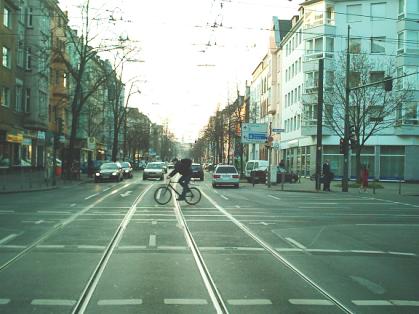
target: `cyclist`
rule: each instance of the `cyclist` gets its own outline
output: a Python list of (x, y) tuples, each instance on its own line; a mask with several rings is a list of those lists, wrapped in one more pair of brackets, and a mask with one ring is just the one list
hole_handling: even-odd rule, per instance
[(192, 174), (192, 170), (191, 166), (192, 164), (192, 160), (187, 158), (179, 160), (175, 158), (171, 161), (174, 165), (174, 170), (167, 176), (170, 178), (174, 176), (175, 174), (180, 173), (181, 176), (178, 182), (182, 186), (183, 190), (180, 196), (177, 200), (185, 200), (186, 193), (189, 189), (188, 185), (191, 179)]

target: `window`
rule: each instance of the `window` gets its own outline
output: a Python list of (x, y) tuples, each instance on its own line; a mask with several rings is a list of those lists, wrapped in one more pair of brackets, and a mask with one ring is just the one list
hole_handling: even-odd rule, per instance
[(349, 52), (352, 53), (360, 53), (361, 51), (361, 39), (357, 38), (353, 38), (349, 40)]
[(385, 37), (372, 37), (371, 40), (371, 53), (385, 53)]
[(362, 5), (360, 4), (356, 4), (358, 5), (348, 5), (347, 8), (347, 22), (349, 23), (353, 22), (357, 22), (361, 21)]
[(404, 14), (405, 0), (399, 0), (399, 7), (398, 11), (399, 15)]
[(419, 53), (419, 31), (410, 31), (410, 30), (406, 32), (407, 41), (406, 44), (406, 52), (409, 53)]
[(288, 105), (287, 101), (288, 103), (288, 94), (286, 94), (285, 97), (285, 107), (289, 106)]
[(419, 102), (412, 102), (408, 103), (405, 103), (403, 107), (404, 115), (403, 123), (406, 124), (412, 124), (417, 125), (419, 121)]
[(6, 107), (10, 107), (10, 89), (7, 87), (3, 87), (2, 91), (1, 104), (2, 106)]
[(5, 67), (10, 69), (11, 67), (11, 52), (9, 48), (3, 46), (2, 53), (2, 65)]
[(398, 48), (397, 52), (404, 52), (404, 42), (403, 44), (404, 38), (404, 32), (399, 32), (398, 35)]
[(314, 41), (314, 49), (316, 54), (319, 53), (323, 52), (323, 37), (319, 37), (321, 38), (315, 38)]
[(332, 71), (326, 71), (325, 78), (325, 86), (330, 87), (334, 85), (334, 72)]
[(32, 69), (32, 52), (31, 48), (27, 48), (26, 53), (26, 70), (28, 70), (28, 71)]
[(23, 97), (22, 92), (22, 86), (17, 85), (16, 88), (16, 105), (15, 103), (16, 108), (16, 112), (22, 112)]
[(4, 6), (3, 15), (3, 25), (6, 27), (11, 28), (11, 12), (9, 8), (5, 7)]
[(31, 102), (31, 90), (30, 88), (26, 88), (25, 95), (25, 108), (24, 108), (26, 113), (29, 113), (30, 112)]
[(27, 15), (27, 26), (28, 28), (32, 28), (33, 26), (33, 8), (28, 8)]
[(318, 71), (314, 71), (312, 72), (307, 72), (306, 75), (306, 79), (305, 83), (307, 88), (316, 88), (318, 85)]
[(371, 11), (370, 13), (372, 22), (373, 21), (384, 20), (384, 19), (386, 16), (386, 3), (372, 3), (371, 6)]
[(382, 81), (384, 80), (385, 72), (383, 71), (371, 71), (370, 74), (370, 82), (372, 83)]
[(352, 71), (349, 75), (349, 83), (351, 88), (354, 87), (359, 86), (361, 81), (361, 73), (359, 72)]

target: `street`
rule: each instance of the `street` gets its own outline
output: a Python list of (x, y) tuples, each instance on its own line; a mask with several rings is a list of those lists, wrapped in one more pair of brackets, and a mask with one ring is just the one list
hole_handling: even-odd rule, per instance
[(172, 200), (165, 206), (157, 205), (152, 195), (162, 181), (142, 181), (138, 171), (133, 178), (117, 183), (85, 183), (61, 187), (55, 190), (0, 195), (0, 313), (271, 313), (419, 313), (419, 261), (419, 197), (408, 197), (404, 202), (382, 195), (376, 198), (370, 194), (284, 192), (261, 185), (241, 184), (240, 188), (212, 188), (208, 172), (204, 182), (192, 182), (202, 193), (202, 200), (194, 206)]

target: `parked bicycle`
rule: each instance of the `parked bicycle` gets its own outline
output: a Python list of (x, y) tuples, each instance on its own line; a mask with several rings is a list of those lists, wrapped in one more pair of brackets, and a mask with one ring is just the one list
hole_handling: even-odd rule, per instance
[[(170, 201), (172, 197), (172, 192), (170, 191), (174, 191), (180, 197), (180, 193), (173, 187), (172, 183), (176, 183), (178, 182), (173, 182), (169, 180), (167, 185), (159, 187), (155, 192), (154, 194), (154, 198), (157, 203), (161, 205), (165, 205), (166, 204)], [(188, 191), (186, 193), (185, 198), (185, 202), (191, 205), (195, 205), (196, 204), (200, 201), (201, 197), (201, 193), (199, 189), (195, 187), (189, 187)]]

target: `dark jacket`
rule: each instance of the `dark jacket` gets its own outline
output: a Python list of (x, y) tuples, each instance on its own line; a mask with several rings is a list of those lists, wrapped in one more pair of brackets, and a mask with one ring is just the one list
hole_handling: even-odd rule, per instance
[(168, 175), (171, 177), (173, 177), (176, 173), (180, 173), (183, 176), (188, 175), (192, 175), (192, 170), (191, 166), (189, 166), (182, 160), (179, 161), (178, 160), (174, 166), (174, 170)]

